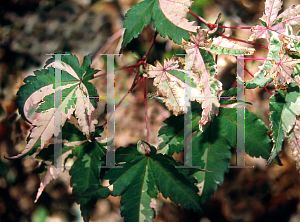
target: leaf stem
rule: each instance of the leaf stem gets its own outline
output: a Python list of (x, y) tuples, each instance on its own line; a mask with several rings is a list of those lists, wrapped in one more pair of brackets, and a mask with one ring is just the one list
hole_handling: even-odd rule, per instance
[[(244, 65), (243, 66), (241, 62), (237, 60), (237, 61), (243, 68), (246, 72), (248, 72), (254, 79), (254, 76)], [(273, 95), (266, 87), (262, 87), (272, 96)]]
[[(126, 69), (138, 67), (138, 66), (146, 64), (144, 63), (146, 62), (142, 60), (137, 63), (129, 66), (123, 67), (115, 70), (113, 71), (118, 71)], [(94, 75), (94, 78), (97, 78), (102, 76), (107, 75), (107, 72), (102, 74), (96, 75)]]
[[(213, 24), (207, 21), (203, 18), (196, 14), (190, 10), (189, 9), (189, 13), (201, 21), (211, 30), (216, 27), (218, 26), (217, 24)], [(221, 28), (239, 29), (251, 29), (251, 27), (231, 27), (219, 25), (219, 26)]]
[[(142, 78), (141, 75), (140, 77), (138, 72), (133, 82), (131, 87), (121, 99), (116, 106), (115, 109), (116, 110), (127, 96), (130, 92), (131, 93), (135, 86), (138, 85)], [(106, 123), (102, 126), (105, 127), (107, 123), (110, 119), (113, 113), (111, 113), (109, 117), (108, 116)]]
[(152, 39), (148, 48), (145, 54), (142, 58), (141, 60), (146, 60), (146, 58), (148, 55), (153, 46), (155, 40), (158, 33), (157, 31), (156, 31), (153, 38)]
[(189, 13), (198, 19), (202, 22), (211, 30), (215, 27), (214, 25), (207, 21), (203, 18), (196, 14), (190, 10), (189, 9)]

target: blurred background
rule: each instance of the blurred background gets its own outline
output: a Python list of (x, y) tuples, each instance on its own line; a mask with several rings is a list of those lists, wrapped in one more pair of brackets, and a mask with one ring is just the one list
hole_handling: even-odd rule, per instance
[[(24, 149), (31, 126), (19, 116), (16, 105), (17, 92), (26, 76), (33, 75), (34, 70), (41, 69), (49, 57), (46, 53), (59, 53), (70, 52), (78, 57), (81, 62), (86, 54), (109, 53), (118, 53), (121, 42), (120, 38), (126, 11), (138, 1), (133, 0), (108, 0), (104, 1), (88, 0), (6, 0), (0, 2), (0, 149), (0, 221), (7, 222), (82, 222), (79, 208), (71, 191), (68, 171), (47, 186), (37, 203), (34, 201), (40, 182), (36, 169), (38, 162), (31, 157), (9, 161), (3, 157), (17, 155)], [(289, 147), (285, 144), (284, 151), (278, 154), (284, 166), (273, 165), (264, 166), (265, 160), (246, 157), (246, 165), (254, 165), (255, 169), (231, 169), (226, 175), (225, 182), (205, 205), (203, 213), (199, 214), (185, 210), (160, 196), (156, 221), (176, 222), (187, 221), (214, 222), (253, 222), (257, 221), (272, 222), (300, 222), (300, 178), (291, 155)], [(257, 24), (264, 10), (264, 0), (195, 0), (191, 10), (213, 23), (221, 11), (222, 15), (221, 21), (227, 26), (252, 26)], [(116, 147), (129, 145), (146, 138), (142, 85), (138, 85), (116, 111)], [(150, 24), (138, 38), (133, 40), (125, 49), (122, 57), (116, 56), (116, 68), (134, 64), (145, 54), (155, 31)], [(110, 221), (121, 221), (119, 197), (110, 197), (104, 200), (98, 200), (94, 210), (91, 214), (91, 221), (99, 222)], [(148, 112), (150, 127), (150, 144), (158, 145), (157, 133), (164, 121), (171, 114), (156, 101), (148, 100)], [(248, 110), (256, 113), (268, 126), (268, 104), (269, 94), (263, 89), (246, 91), (246, 100), (252, 103)], [(158, 36), (146, 62), (153, 64), (153, 62), (183, 51), (171, 41)], [(236, 58), (228, 56), (218, 56), (218, 78), (222, 81), (224, 89), (229, 89), (235, 80)], [(130, 87), (135, 75), (134, 70), (116, 72), (116, 103), (120, 100)], [(250, 33), (244, 30), (228, 30), (224, 33), (246, 41)], [(93, 81), (100, 95), (106, 95), (106, 78), (98, 78)], [(105, 58), (100, 58), (93, 64), (93, 68), (105, 71)], [(247, 68), (254, 74), (259, 63), (248, 63)], [(284, 8), (294, 4), (299, 4), (299, 0), (284, 0)], [(267, 51), (257, 47), (256, 57), (265, 57)], [(150, 79), (147, 83), (147, 91), (151, 93), (152, 83)], [(105, 121), (105, 114), (99, 117), (100, 124)], [(174, 155), (177, 160), (182, 160), (182, 154)], [(104, 112), (105, 102), (100, 100), (101, 108)], [(257, 40), (259, 44), (266, 45), (265, 40)], [(274, 89), (272, 85), (267, 85), (269, 90)], [(189, 19), (197, 21), (190, 14)], [(252, 79), (248, 74), (245, 79)], [(198, 24), (205, 28), (204, 24)]]

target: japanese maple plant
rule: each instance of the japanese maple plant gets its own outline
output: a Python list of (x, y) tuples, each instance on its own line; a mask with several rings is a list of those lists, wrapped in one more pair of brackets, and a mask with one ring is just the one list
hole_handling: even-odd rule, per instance
[[(32, 155), (45, 166), (41, 176), (41, 182), (36, 199), (40, 196), (45, 186), (53, 179), (66, 170), (64, 167), (67, 159), (73, 158), (74, 162), (70, 169), (72, 191), (79, 203), (84, 221), (88, 221), (90, 212), (98, 198), (106, 198), (110, 195), (121, 196), (121, 213), (125, 221), (152, 221), (155, 217), (155, 200), (159, 192), (165, 197), (187, 209), (198, 212), (202, 210), (202, 206), (224, 181), (224, 174), (229, 170), (232, 148), (241, 149), (237, 145), (237, 130), (243, 131), (245, 140), (245, 152), (252, 157), (261, 157), (267, 160), (267, 164), (279, 162), (277, 155), (282, 149), (284, 140), (288, 140), (297, 166), (300, 167), (300, 119), (300, 78), (300, 32), (294, 34), (293, 26), (300, 24), (300, 5), (292, 5), (281, 13), (282, 0), (266, 0), (264, 13), (260, 19), (261, 24), (253, 27), (225, 27), (220, 16), (212, 24), (188, 9), (194, 3), (189, 0), (145, 0), (133, 6), (127, 13), (124, 23), (125, 30), (120, 52), (152, 22), (155, 29), (152, 41), (145, 55), (135, 64), (121, 69), (135, 69), (136, 76), (128, 94), (139, 84), (143, 84), (144, 90), (146, 141), (139, 141), (136, 146), (116, 148), (114, 155), (116, 167), (103, 168), (106, 164), (108, 143), (99, 135), (107, 128), (107, 123), (99, 127), (97, 109), (99, 96), (96, 87), (89, 81), (95, 78), (105, 78), (114, 73), (98, 74), (98, 70), (92, 68), (92, 55), (86, 56), (81, 65), (75, 55), (61, 56), (59, 61), (54, 57), (48, 60), (44, 68), (35, 72), (24, 80), (25, 84), (19, 90), (17, 103), (20, 113), (33, 127), (27, 140), (27, 144), (22, 153), (14, 157), (6, 157), (12, 159)], [(253, 113), (244, 108), (237, 99), (238, 90), (235, 86), (226, 91), (222, 89), (222, 84), (217, 78), (218, 73), (217, 60), (219, 54), (235, 56), (242, 71), (251, 75), (253, 79), (247, 82), (242, 78), (237, 78), (237, 85), (249, 89), (260, 87), (265, 89), (271, 96), (269, 101), (270, 119), (270, 129)], [(155, 99), (163, 104), (172, 114), (165, 121), (157, 136), (160, 142), (157, 147), (149, 144), (149, 130), (147, 114), (147, 99)], [(153, 65), (146, 62), (149, 53), (158, 34), (171, 40), (186, 52), (185, 56), (175, 55), (171, 58), (164, 58), (163, 63), (156, 61)], [(247, 41), (231, 37), (224, 34), (225, 29), (246, 29), (252, 33)], [(61, 150), (62, 168), (54, 164), (55, 143), (53, 139), (61, 132)], [(256, 73), (251, 74), (241, 61), (246, 60), (261, 60), (262, 64)], [(185, 156), (185, 163), (177, 162), (171, 155), (184, 151), (189, 144), (192, 148)], [(266, 58), (253, 57), (254, 46), (269, 49)], [(152, 78), (156, 91), (147, 96), (144, 84), (148, 78)], [(209, 28), (202, 29), (186, 18), (188, 12)], [(240, 109), (244, 114), (244, 128), (238, 128), (237, 114)], [(60, 86), (55, 85), (55, 70), (61, 70)], [(258, 45), (255, 40), (261, 38), (266, 39), (267, 45)], [(58, 105), (54, 103), (57, 93), (62, 94)], [(271, 92), (265, 87), (274, 83), (275, 89)], [(54, 119), (59, 116), (61, 123), (58, 129)], [(193, 137), (186, 142), (188, 127)], [(109, 180), (110, 187), (101, 185), (104, 179)], [(190, 122), (184, 122), (189, 109)], [(251, 47), (242, 46), (239, 42), (248, 43)], [(32, 108), (37, 115), (32, 115)], [(105, 173), (100, 172), (105, 169)]]

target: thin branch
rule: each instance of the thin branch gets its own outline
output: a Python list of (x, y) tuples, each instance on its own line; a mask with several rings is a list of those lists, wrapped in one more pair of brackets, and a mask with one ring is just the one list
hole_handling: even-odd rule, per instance
[[(189, 13), (201, 21), (211, 30), (216, 27), (218, 26), (217, 24), (213, 24), (207, 21), (203, 18), (196, 14), (190, 10), (189, 9)], [(251, 27), (231, 27), (219, 25), (219, 26), (219, 28), (223, 28), (238, 29), (251, 29)]]
[(215, 27), (214, 25), (207, 21), (203, 18), (199, 16), (190, 10), (189, 9), (189, 13), (198, 19), (202, 22), (211, 30)]
[[(248, 72), (254, 79), (254, 76), (244, 65), (243, 66), (241, 62), (237, 60), (238, 63), (243, 67), (246, 72)], [(266, 87), (262, 87), (272, 96), (273, 95)]]
[[(137, 75), (136, 75), (131, 87), (121, 99), (118, 103), (115, 108), (116, 111), (117, 109), (123, 101), (127, 96), (128, 94), (132, 92), (132, 90), (136, 87), (134, 86), (138, 85), (142, 78), (141, 75), (140, 77), (138, 72)], [(111, 113), (109, 117), (108, 116), (106, 123), (102, 126), (105, 127), (107, 123), (110, 119), (113, 113)]]
[(150, 44), (145, 54), (142, 59), (142, 60), (146, 60), (146, 58), (148, 55), (153, 46), (155, 40), (158, 33), (157, 31), (156, 31), (153, 38), (152, 39)]
[[(132, 68), (139, 67), (137, 66), (144, 65), (145, 63), (145, 61), (141, 61), (143, 60), (139, 61), (138, 63), (128, 66), (117, 69), (113, 71), (113, 72), (122, 70)], [(104, 75), (107, 75), (107, 72), (102, 74), (96, 75), (94, 75), (94, 78), (96, 78), (100, 77)]]

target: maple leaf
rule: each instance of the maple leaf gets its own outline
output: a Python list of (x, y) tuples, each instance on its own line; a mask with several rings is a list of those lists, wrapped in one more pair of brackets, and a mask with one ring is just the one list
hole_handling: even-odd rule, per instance
[(300, 82), (298, 78), (292, 78), (292, 74), (295, 72), (294, 68), (300, 61), (299, 59), (293, 59), (287, 55), (281, 54), (279, 56), (280, 61), (276, 62), (278, 61), (273, 60), (272, 62), (273, 66), (269, 69), (267, 71), (267, 75), (269, 75), (275, 79), (276, 79), (275, 85), (278, 83), (284, 84), (288, 84), (292, 82), (296, 82), (299, 86), (300, 84)]
[(45, 187), (53, 180), (57, 179), (60, 174), (63, 173), (64, 169), (65, 168), (59, 167), (58, 168), (54, 167), (51, 163), (51, 165), (47, 167), (49, 168), (44, 173), (40, 174), (42, 178), (40, 184), (40, 186), (37, 193), (36, 198), (34, 202), (37, 202)]
[(185, 18), (187, 13), (189, 9), (193, 3), (193, 1), (189, 0), (159, 0), (159, 4), (162, 12), (168, 20), (172, 22), (175, 25), (181, 28), (190, 32), (196, 32), (197, 26), (193, 26), (194, 22), (190, 22)]
[[(19, 111), (23, 118), (31, 122), (34, 127), (31, 131), (28, 142), (22, 153), (14, 157), (9, 157), (10, 159), (20, 157), (26, 155), (34, 146), (35, 150), (42, 149), (47, 141), (52, 138), (55, 131), (55, 137), (60, 133), (60, 129), (75, 111), (75, 115), (78, 119), (78, 123), (82, 128), (83, 133), (88, 135), (95, 130), (95, 125), (97, 122), (96, 116), (91, 114), (97, 109), (98, 95), (95, 86), (89, 82), (93, 77), (97, 70), (90, 68), (91, 60), (91, 55), (85, 57), (81, 67), (76, 56), (72, 55), (61, 55), (61, 62), (55, 61), (54, 57), (46, 62), (45, 69), (39, 70), (34, 72), (35, 76), (28, 76), (24, 81), (26, 84), (21, 87), (17, 94), (21, 97), (16, 101), (19, 107)], [(31, 107), (37, 107), (36, 111), (38, 114), (35, 120), (30, 119), (28, 115)], [(60, 70), (60, 74), (61, 82), (55, 82), (55, 70)], [(60, 116), (61, 120), (61, 124), (55, 124), (55, 117)], [(58, 104), (54, 96), (58, 96), (59, 92), (61, 99)]]
[(181, 44), (182, 39), (189, 40), (189, 32), (196, 32), (197, 26), (193, 26), (193, 22), (189, 22), (186, 18), (186, 16), (188, 9), (193, 3), (191, 0), (145, 0), (131, 7), (126, 14), (126, 18), (124, 22), (125, 33), (120, 51), (122, 51), (127, 44), (134, 38), (137, 38), (144, 28), (146, 26), (150, 24), (151, 20), (153, 20), (153, 25), (157, 30), (158, 33), (163, 37), (167, 36), (176, 43)]
[[(106, 173), (104, 178), (109, 180), (109, 183), (113, 185), (113, 196), (121, 196), (121, 215), (124, 216), (124, 221), (152, 221), (154, 217), (154, 211), (151, 205), (152, 200), (157, 197), (159, 191), (165, 198), (169, 198), (174, 202), (181, 205), (182, 207), (196, 211), (200, 211), (201, 209), (199, 196), (197, 194), (197, 187), (193, 184), (195, 180), (184, 173), (175, 167), (182, 165), (171, 157), (166, 155), (157, 154), (156, 148), (145, 142), (139, 142), (138, 147), (118, 148), (115, 155), (116, 161), (120, 167), (111, 169)], [(142, 147), (142, 143), (148, 153), (146, 153)]]
[(292, 129), (294, 125), (296, 120), (296, 116), (300, 115), (300, 93), (299, 87), (294, 83), (290, 83), (287, 92), (280, 90), (271, 98), (270, 106), (270, 110), (272, 113), (270, 117), (271, 127), (273, 131), (272, 136), (272, 140), (274, 144), (267, 164), (270, 164), (272, 160), (276, 157), (278, 152), (282, 150), (282, 144), (285, 139), (287, 135)]
[[(268, 159), (272, 148), (271, 141), (267, 135), (268, 129), (262, 121), (253, 113), (252, 113), (247, 110), (245, 112), (245, 128), (240, 130), (245, 130), (245, 151), (252, 157), (261, 157), (265, 159)], [(160, 141), (158, 148), (158, 152), (164, 154), (172, 155), (176, 152), (177, 153), (181, 152), (184, 148), (184, 132), (187, 126), (184, 125), (184, 116), (171, 116), (163, 122), (167, 125), (160, 128), (158, 136)], [(217, 138), (219, 133), (225, 135), (227, 140), (231, 147), (236, 147), (236, 133), (238, 125), (237, 124), (237, 108), (226, 108), (220, 107), (219, 113), (212, 123), (217, 125), (221, 129), (213, 134)], [(199, 131), (198, 123), (201, 118), (202, 109), (200, 104), (196, 102), (192, 102), (192, 113), (191, 122), (192, 132)], [(226, 104), (237, 103), (236, 99), (223, 99), (219, 101), (222, 105)], [(223, 92), (224, 96), (236, 96), (236, 88), (232, 88), (227, 92)]]
[(207, 51), (199, 48), (204, 47), (209, 45), (208, 32), (204, 30), (197, 29), (197, 35), (195, 38), (191, 33), (191, 39), (194, 43), (183, 41), (182, 47), (184, 48), (188, 55), (188, 61), (186, 62), (188, 67), (192, 67), (192, 72), (190, 72), (190, 76), (200, 89), (202, 89), (204, 98), (202, 105), (203, 112), (202, 113), (202, 117), (199, 123), (199, 127), (206, 124), (207, 122), (211, 120), (212, 116), (218, 114), (219, 100), (218, 102), (217, 94), (222, 88), (222, 83), (215, 79), (214, 77), (216, 73), (216, 65), (213, 57), (211, 53)]
[(185, 97), (185, 89), (190, 90), (192, 99), (190, 100), (194, 101), (202, 102), (204, 99), (198, 99), (199, 97), (203, 97), (203, 93), (202, 89), (198, 87), (195, 83), (192, 86), (185, 83), (185, 75), (189, 73), (180, 67), (182, 65), (182, 61), (178, 61), (181, 59), (173, 57), (171, 59), (165, 58), (164, 61), (164, 66), (158, 61), (155, 62), (155, 66), (148, 64), (145, 69), (146, 70), (144, 76), (150, 78), (154, 78), (153, 86), (156, 86), (163, 96), (163, 101), (166, 105), (169, 110), (173, 112), (174, 115), (178, 115), (184, 113), (185, 99), (190, 99), (190, 98)]
[(300, 37), (294, 35), (288, 34), (288, 29), (290, 25), (295, 25), (299, 24), (300, 20), (300, 5), (292, 5), (278, 16), (279, 11), (281, 10), (282, 2), (281, 0), (266, 0), (265, 5), (265, 11), (263, 15), (260, 20), (263, 25), (264, 26), (258, 25), (252, 28), (251, 31), (254, 32), (252, 36), (250, 36), (249, 41), (259, 38), (263, 38), (267, 39), (268, 43), (270, 38), (269, 36), (269, 32), (272, 32), (274, 36), (282, 35), (286, 37), (299, 42), (300, 41)]
[(84, 149), (88, 149), (88, 147), (96, 147), (99, 149), (98, 156), (104, 156), (106, 151), (103, 144), (100, 141), (100, 135), (104, 129), (101, 127), (96, 127), (95, 131), (92, 135), (93, 139), (89, 141), (79, 128), (81, 127), (74, 125), (76, 119), (72, 116), (70, 120), (67, 121), (63, 127), (62, 132), (63, 130), (62, 137), (62, 146), (60, 151), (62, 156), (57, 157), (57, 161), (59, 159), (62, 161), (61, 166), (55, 167), (54, 162), (55, 152), (57, 152), (57, 149), (54, 144), (50, 144), (47, 148), (42, 149), (37, 155), (36, 158), (41, 160), (45, 162), (50, 162), (50, 166), (48, 168), (45, 172), (41, 174), (41, 181), (39, 189), (35, 201), (37, 201), (44, 189), (47, 184), (52, 180), (56, 179), (64, 170), (64, 164), (67, 157), (71, 154), (73, 149), (75, 149), (74, 153), (78, 154), (79, 157)]
[(262, 87), (266, 85), (266, 83), (275, 80), (275, 85), (279, 84), (288, 84), (292, 82), (295, 82), (300, 85), (299, 77), (294, 74), (298, 72), (296, 66), (300, 63), (300, 59), (294, 59), (289, 56), (285, 54), (286, 48), (284, 44), (270, 32), (269, 34), (270, 38), (270, 44), (269, 51), (267, 56), (267, 60), (260, 66), (258, 72), (254, 74), (255, 78), (251, 80), (246, 82), (246, 88), (250, 89), (258, 86)]
[(255, 51), (255, 49), (241, 46), (238, 44), (234, 42), (220, 36), (221, 37), (214, 38), (211, 44), (211, 48), (208, 50), (212, 52), (212, 53), (221, 54), (225, 54), (238, 56), (245, 55), (250, 55), (254, 53)]

